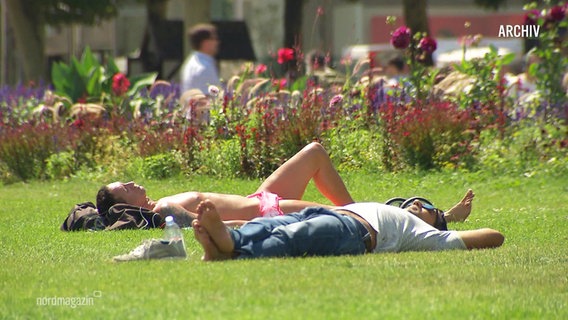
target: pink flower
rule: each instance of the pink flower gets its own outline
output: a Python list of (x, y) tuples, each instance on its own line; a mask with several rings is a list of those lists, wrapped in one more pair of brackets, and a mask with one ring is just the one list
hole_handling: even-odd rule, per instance
[(434, 38), (433, 38), (429, 36), (425, 36), (425, 37), (421, 39), (418, 45), (419, 50), (420, 49), (424, 52), (428, 54), (430, 54), (434, 52), (437, 48), (437, 43)]
[(255, 72), (255, 74), (258, 75), (263, 73), (267, 70), (267, 66), (264, 64), (260, 64), (256, 67)]
[(213, 85), (210, 85), (208, 88), (209, 95), (215, 97), (219, 94), (219, 88)]
[(322, 16), (324, 14), (324, 10), (322, 6), (318, 6), (317, 8), (316, 15), (318, 16)]
[(411, 31), (408, 27), (404, 26), (401, 26), (393, 32), (391, 39), (391, 43), (395, 48), (400, 49), (405, 49), (409, 46), (411, 38)]
[(294, 50), (289, 48), (282, 48), (278, 50), (278, 57), (277, 61), (280, 65), (281, 64), (285, 63), (294, 59)]
[(343, 101), (343, 95), (339, 94), (336, 94), (330, 101), (329, 106), (332, 107), (333, 107), (339, 104)]
[(127, 92), (129, 87), (130, 87), (130, 82), (126, 76), (122, 73), (118, 73), (113, 76), (112, 81), (112, 89), (113, 93), (117, 96), (121, 96)]
[(556, 5), (550, 9), (549, 16), (547, 19), (548, 20), (556, 22), (560, 22), (561, 21), (565, 18), (566, 12), (566, 8), (562, 6), (558, 5)]

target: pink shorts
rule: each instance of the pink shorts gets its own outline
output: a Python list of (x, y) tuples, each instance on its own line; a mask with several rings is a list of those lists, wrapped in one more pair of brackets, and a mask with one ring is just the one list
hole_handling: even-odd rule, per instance
[(279, 206), (279, 202), (282, 198), (275, 194), (266, 191), (262, 191), (257, 193), (247, 196), (247, 198), (255, 198), (259, 199), (259, 212), (262, 217), (271, 217), (280, 215), (284, 214)]

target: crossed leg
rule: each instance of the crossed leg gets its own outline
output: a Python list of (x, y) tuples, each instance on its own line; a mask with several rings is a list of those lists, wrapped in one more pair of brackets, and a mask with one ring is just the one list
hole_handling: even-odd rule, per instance
[(464, 196), (460, 202), (459, 202), (450, 209), (443, 214), (448, 222), (461, 222), (465, 221), (471, 212), (472, 208), (472, 202), (475, 195), (471, 189), (469, 189)]
[(204, 252), (203, 260), (207, 261), (214, 260), (223, 260), (230, 259), (232, 255), (234, 247), (234, 243), (225, 224), (220, 217), (213, 202), (204, 199), (197, 207), (197, 219), (193, 221), (192, 225), (194, 229), (194, 235), (203, 248)]
[(322, 145), (316, 142), (312, 142), (302, 149), (270, 175), (258, 188), (257, 192), (264, 191), (272, 192), (285, 199), (302, 199), (304, 193), (310, 180), (313, 179), (318, 190), (335, 205), (340, 206), (352, 203), (354, 202), (345, 185), (332, 163), (327, 152)]

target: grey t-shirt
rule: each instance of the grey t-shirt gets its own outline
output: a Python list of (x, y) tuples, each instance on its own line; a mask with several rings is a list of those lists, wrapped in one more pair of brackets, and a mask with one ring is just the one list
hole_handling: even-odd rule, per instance
[(352, 212), (360, 216), (367, 221), (377, 232), (377, 244), (373, 252), (427, 251), (433, 250), (466, 249), (466, 246), (456, 231), (440, 231), (404, 209), (379, 203), (353, 203), (340, 208)]

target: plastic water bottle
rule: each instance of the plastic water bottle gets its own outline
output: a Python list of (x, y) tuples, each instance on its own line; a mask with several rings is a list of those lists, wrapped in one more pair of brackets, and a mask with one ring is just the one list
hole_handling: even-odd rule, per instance
[(174, 241), (179, 240), (183, 241), (183, 235), (181, 230), (178, 224), (174, 221), (173, 216), (167, 216), (165, 219), (166, 223), (164, 229), (164, 234), (163, 239), (169, 241)]

